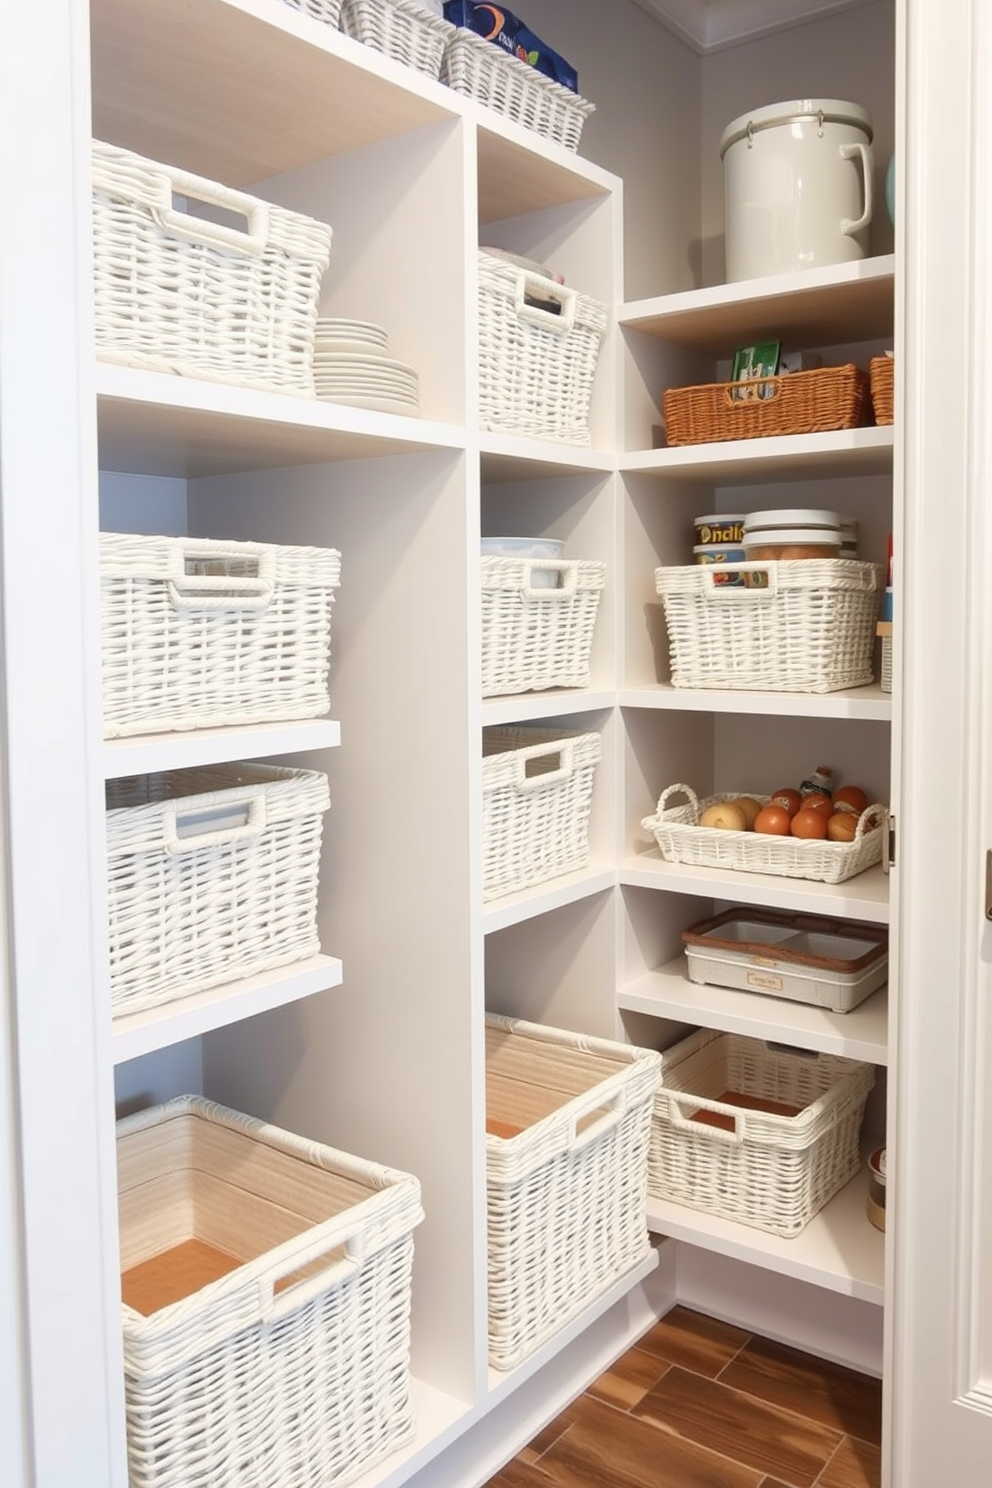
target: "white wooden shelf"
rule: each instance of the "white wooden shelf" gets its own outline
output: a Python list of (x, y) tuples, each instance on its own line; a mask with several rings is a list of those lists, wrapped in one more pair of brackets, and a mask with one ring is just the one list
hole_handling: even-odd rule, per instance
[(808, 346), (833, 345), (873, 340), (892, 335), (894, 319), (894, 255), (887, 255), (853, 262), (718, 286), (628, 303), (619, 309), (619, 323), (686, 349), (718, 357), (727, 357), (729, 348), (766, 338), (772, 327), (776, 335)]
[(676, 688), (670, 683), (653, 683), (644, 686), (622, 688), (618, 695), (619, 705), (624, 708), (658, 709), (688, 712), (705, 712), (797, 717), (850, 719), (891, 722), (893, 698), (876, 684), (824, 694)]
[(617, 884), (617, 873), (615, 868), (594, 865), (587, 869), (564, 875), (530, 889), (485, 903), (483, 914), (484, 933), (488, 934), (537, 917), (580, 900), (612, 889)]
[[(459, 115), (478, 126), (479, 220), (484, 223), (607, 195), (614, 189), (614, 180), (605, 170), (428, 77), (275, 0), (199, 0), (192, 12), (186, 0), (92, 0), (93, 135), (228, 184), (241, 187)], [(224, 57), (222, 73), (205, 59)]]
[(889, 917), (889, 879), (880, 866), (873, 867), (840, 884), (833, 885), (807, 880), (726, 869), (704, 868), (665, 862), (655, 848), (627, 857), (620, 865), (619, 880), (624, 885), (709, 897), (721, 900), (864, 921), (875, 924), (887, 924)]
[(884, 1302), (884, 1235), (871, 1224), (866, 1215), (867, 1176), (863, 1169), (816, 1215), (799, 1235), (786, 1239), (717, 1216), (706, 1214), (651, 1196), (648, 1201), (648, 1222), (652, 1231), (879, 1306)]
[(189, 478), (339, 460), (356, 460), (433, 449), (464, 449), (464, 432), (459, 426), (388, 414), (286, 394), (97, 362), (95, 372), (98, 401), (98, 435), (101, 468), (150, 475)]
[(336, 747), (341, 743), (340, 723), (330, 718), (286, 723), (261, 724), (247, 727), (215, 728), (163, 734), (143, 735), (104, 741), (104, 776), (108, 779), (244, 759), (264, 758)]
[(112, 1024), (112, 1046), (114, 1063), (119, 1064), (134, 1058), (338, 986), (343, 982), (342, 961), (330, 956), (318, 955), (289, 965), (203, 991), (161, 1006), (115, 1018)]
[(554, 441), (531, 439), (489, 431), (481, 431), (478, 436), (483, 483), (494, 484), (533, 479), (558, 478), (571, 474), (594, 473), (606, 474), (615, 470), (616, 460), (613, 453)]
[(509, 724), (519, 721), (555, 718), (610, 709), (616, 705), (617, 695), (612, 689), (565, 689), (484, 699), (481, 717), (485, 726)]
[(827, 1009), (747, 991), (691, 982), (685, 973), (685, 955), (681, 956), (619, 988), (618, 1003), (622, 1009), (652, 1016), (774, 1041), (883, 1066), (888, 1064), (888, 988), (883, 986), (849, 1013), (836, 1013)]
[(784, 435), (628, 452), (619, 457), (620, 470), (709, 484), (717, 483), (743, 486), (789, 475), (804, 479), (886, 474), (893, 470), (894, 426), (881, 426), (806, 434)]

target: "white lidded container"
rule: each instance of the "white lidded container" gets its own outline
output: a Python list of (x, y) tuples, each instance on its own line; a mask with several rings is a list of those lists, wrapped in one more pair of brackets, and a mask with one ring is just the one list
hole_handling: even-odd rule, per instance
[(865, 258), (873, 207), (872, 126), (869, 113), (857, 104), (833, 99), (803, 99), (768, 105), (732, 120), (721, 135), (720, 154), (724, 164), (726, 253), (726, 278), (731, 282)]

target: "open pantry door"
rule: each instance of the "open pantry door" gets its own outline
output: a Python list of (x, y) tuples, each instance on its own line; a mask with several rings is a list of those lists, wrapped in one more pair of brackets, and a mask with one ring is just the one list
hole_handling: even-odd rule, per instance
[(897, 332), (897, 376), (901, 382), (902, 524), (897, 521), (896, 756), (900, 780), (894, 902), (899, 969), (895, 1019), (896, 1121), (887, 1138), (890, 1164), (887, 1340), (889, 1442), (887, 1488), (987, 1488), (992, 1472), (992, 914), (992, 761), (992, 195), (992, 18), (987, 0), (900, 0), (904, 102), (902, 198), (896, 205), (902, 281), (902, 336)]

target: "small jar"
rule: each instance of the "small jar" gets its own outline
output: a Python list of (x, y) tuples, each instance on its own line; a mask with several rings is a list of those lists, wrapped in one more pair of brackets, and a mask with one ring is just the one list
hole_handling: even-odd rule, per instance
[(886, 1148), (879, 1148), (870, 1155), (868, 1162), (869, 1183), (867, 1201), (867, 1212), (869, 1220), (879, 1229), (884, 1231), (886, 1227), (885, 1213), (886, 1209)]
[(735, 587), (744, 587), (744, 574), (738, 570), (725, 568), (727, 564), (737, 564), (745, 561), (746, 555), (742, 548), (698, 545), (693, 548), (694, 563), (705, 565), (715, 565), (718, 569), (713, 578), (713, 583)]

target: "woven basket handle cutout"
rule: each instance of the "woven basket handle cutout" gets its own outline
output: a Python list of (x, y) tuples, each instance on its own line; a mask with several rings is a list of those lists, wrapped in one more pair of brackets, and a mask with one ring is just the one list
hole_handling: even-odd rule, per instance
[[(525, 560), (524, 586), (522, 592), (524, 598), (543, 603), (574, 597), (577, 587), (578, 562), (574, 560), (536, 560)], [(534, 587), (531, 576), (535, 572), (552, 572), (558, 576), (559, 583), (552, 587), (545, 586)]]
[(715, 1101), (696, 1095), (684, 1098), (695, 1110), (709, 1110), (734, 1121), (733, 1129), (697, 1122), (683, 1115), (679, 1101), (673, 1092), (658, 1092), (658, 1098), (667, 1097), (668, 1113), (674, 1126), (689, 1133), (729, 1145), (740, 1146), (746, 1139), (747, 1120), (744, 1112), (721, 1102)]
[(517, 777), (513, 784), (518, 792), (527, 792), (557, 784), (571, 777), (574, 772), (574, 746), (570, 739), (531, 746), (520, 751), (516, 757)]
[[(578, 1154), (595, 1143), (619, 1125), (625, 1113), (626, 1105), (626, 1091), (618, 1093), (612, 1100), (608, 1109), (592, 1119), (579, 1117), (573, 1122), (568, 1144), (568, 1151)], [(582, 1119), (588, 1119), (588, 1124), (580, 1126)]]
[[(163, 230), (193, 242), (210, 244), (260, 258), (267, 247), (269, 235), (269, 213), (267, 204), (233, 189), (180, 170), (173, 170), (158, 177), (160, 200), (151, 206), (152, 215)], [(176, 205), (176, 196), (188, 201), (195, 201), (215, 206), (245, 219), (248, 227), (242, 229), (196, 216)]]
[(256, 839), (264, 832), (266, 825), (266, 796), (264, 787), (249, 787), (225, 800), (201, 807), (183, 809), (178, 805), (166, 809), (162, 816), (163, 846), (172, 856)]
[[(519, 319), (531, 321), (564, 337), (574, 328), (578, 296), (575, 290), (524, 270), (519, 270), (516, 277), (514, 297), (514, 309)], [(532, 300), (540, 300), (560, 307), (554, 311), (543, 309), (538, 305), (527, 302), (528, 297)]]
[(347, 1241), (342, 1255), (341, 1241), (329, 1249), (327, 1239), (323, 1239), (315, 1244), (307, 1247), (283, 1265), (259, 1279), (259, 1297), (262, 1321), (271, 1326), (288, 1314), (294, 1313), (308, 1302), (324, 1295), (341, 1286), (359, 1272), (364, 1258), (361, 1244)]
[[(778, 591), (778, 572), (774, 564), (751, 561), (742, 563), (701, 565), (702, 585), (701, 593), (704, 600), (725, 603), (756, 605), (767, 604), (776, 598)], [(765, 575), (764, 582), (742, 588), (727, 583), (724, 576), (729, 573), (748, 573)]]
[[(169, 555), (168, 594), (173, 607), (178, 610), (222, 610), (261, 611), (271, 603), (275, 589), (274, 555), (271, 550), (261, 552), (253, 564), (255, 572), (238, 572), (208, 571), (223, 569), (224, 559), (214, 542), (209, 546), (192, 543), (176, 543)], [(232, 553), (231, 557), (242, 569), (245, 564), (243, 553)]]

